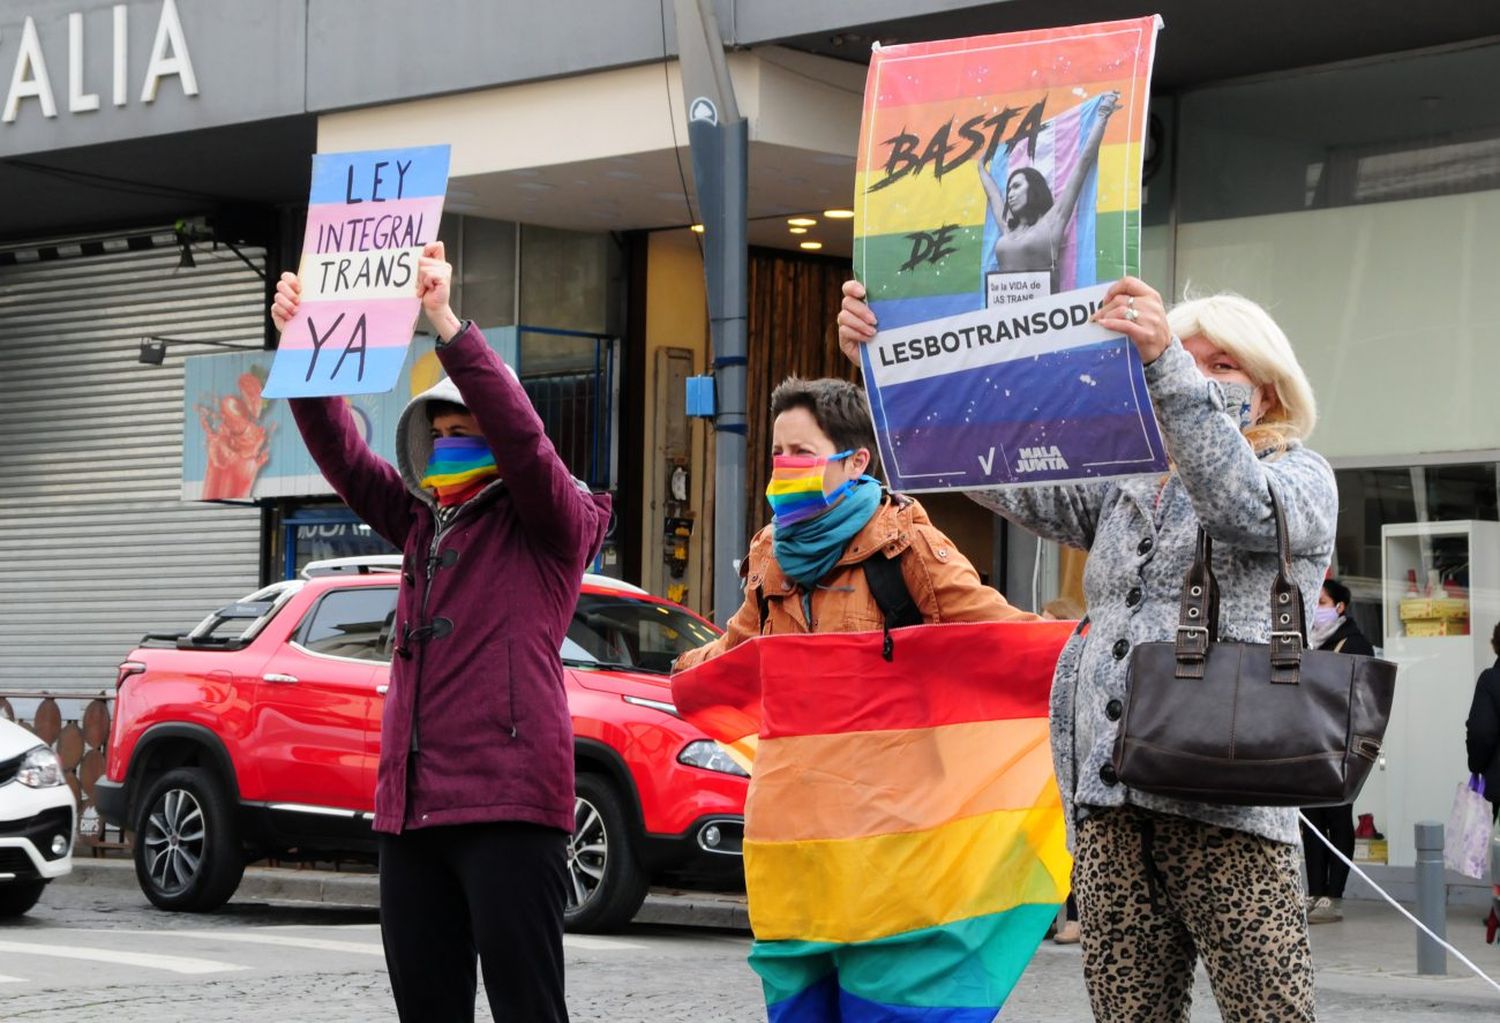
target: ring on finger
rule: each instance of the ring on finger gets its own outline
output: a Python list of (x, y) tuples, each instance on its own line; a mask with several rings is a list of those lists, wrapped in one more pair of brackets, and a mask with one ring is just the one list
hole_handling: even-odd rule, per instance
[(1135, 308), (1136, 300), (1135, 296), (1132, 295), (1127, 297), (1126, 303), (1128, 308), (1133, 309)]
[(1125, 310), (1123, 315), (1126, 320), (1133, 323), (1139, 319), (1139, 313), (1132, 305)]

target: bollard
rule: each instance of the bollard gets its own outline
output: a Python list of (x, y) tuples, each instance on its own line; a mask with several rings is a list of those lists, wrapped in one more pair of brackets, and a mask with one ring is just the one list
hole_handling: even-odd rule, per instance
[[(1431, 821), (1422, 821), (1415, 824), (1415, 840), (1416, 850), (1415, 877), (1417, 897), (1416, 917), (1439, 937), (1446, 938), (1446, 889), (1444, 859), (1444, 825)], [(1446, 953), (1443, 947), (1418, 929), (1417, 936), (1418, 974), (1440, 976), (1446, 974)]]

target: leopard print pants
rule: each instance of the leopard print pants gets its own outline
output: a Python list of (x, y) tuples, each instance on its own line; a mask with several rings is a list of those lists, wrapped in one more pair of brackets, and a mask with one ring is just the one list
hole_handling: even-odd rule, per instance
[(1187, 1023), (1197, 958), (1201, 951), (1224, 1023), (1298, 1023), (1315, 1020), (1313, 971), (1298, 864), (1299, 849), (1246, 833), (1129, 806), (1098, 811), (1079, 825), (1073, 881), (1079, 911), (1085, 977), (1095, 1019), (1101, 1023)]

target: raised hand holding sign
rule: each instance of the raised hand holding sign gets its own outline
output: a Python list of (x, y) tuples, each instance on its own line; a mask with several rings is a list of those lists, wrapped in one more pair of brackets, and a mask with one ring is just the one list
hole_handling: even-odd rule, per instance
[[(385, 392), (396, 385), (425, 295), (434, 287), (424, 279), (424, 251), (436, 238), (448, 176), (449, 146), (315, 155), (303, 254), (294, 286), (279, 289), (274, 316), (283, 336), (265, 391), (266, 397), (294, 397)], [(441, 278), (441, 307), (446, 308), (447, 276)], [(440, 246), (435, 261), (443, 261)]]

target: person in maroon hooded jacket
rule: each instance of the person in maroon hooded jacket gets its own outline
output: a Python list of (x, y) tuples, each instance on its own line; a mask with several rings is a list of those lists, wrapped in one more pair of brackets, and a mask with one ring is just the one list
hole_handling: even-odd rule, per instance
[[(291, 404), (302, 436), (327, 480), (355, 513), (404, 553), (389, 690), (383, 715), (374, 827), (380, 834), (381, 931), (394, 995), (402, 1021), (473, 1021), (478, 961), (496, 1021), (565, 1022), (562, 944), (567, 845), (574, 813), (572, 732), (558, 652), (577, 601), (581, 576), (600, 546), (609, 515), (609, 499), (592, 495), (566, 469), (515, 375), (505, 367), (473, 323), (457, 319), (449, 304), (451, 274), (441, 243), (432, 243), (419, 260), (417, 287), (448, 379), (412, 401), (397, 427), (398, 470), (369, 450), (342, 398), (296, 399)], [(297, 276), (283, 273), (271, 313), (282, 330), (299, 305)]]

